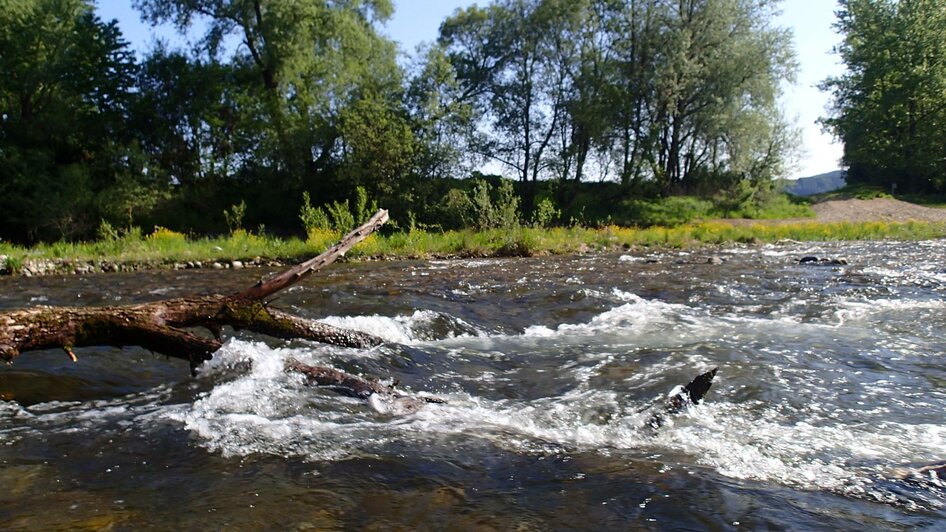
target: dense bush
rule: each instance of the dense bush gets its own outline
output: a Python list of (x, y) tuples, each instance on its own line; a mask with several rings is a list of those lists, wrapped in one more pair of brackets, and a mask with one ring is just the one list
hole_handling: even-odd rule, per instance
[(671, 227), (711, 217), (713, 205), (710, 201), (691, 197), (680, 196), (665, 198), (653, 201), (637, 200), (629, 200), (622, 203), (620, 212), (614, 221), (622, 225), (659, 226)]

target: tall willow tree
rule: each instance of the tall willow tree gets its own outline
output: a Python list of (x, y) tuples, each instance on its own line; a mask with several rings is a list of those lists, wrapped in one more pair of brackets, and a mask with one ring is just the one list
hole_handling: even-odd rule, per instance
[(789, 31), (772, 25), (778, 2), (770, 0), (642, 0), (613, 4), (610, 27), (614, 33), (613, 44), (617, 67), (614, 71), (612, 98), (617, 118), (613, 138), (620, 157), (622, 181), (651, 179), (665, 191), (699, 192), (741, 180), (763, 183), (780, 174), (790, 150), (791, 133), (776, 105), (781, 83), (793, 76), (795, 67)]
[(535, 181), (547, 171), (554, 161), (552, 143), (561, 114), (562, 94), (556, 82), (556, 73), (550, 60), (549, 39), (559, 28), (554, 19), (554, 12), (543, 3), (530, 0), (503, 0), (482, 8), (475, 6), (459, 11), (442, 24), (439, 42), (446, 49), (467, 97), (479, 111), (480, 120), (470, 143), (471, 149), (489, 160), (497, 162), (514, 172), (520, 182), (526, 211), (532, 208)]
[(823, 121), (844, 143), (844, 162), (848, 167), (848, 181), (889, 186), (895, 184), (903, 191), (944, 191), (946, 186), (946, 88), (946, 7), (939, 0), (841, 0), (836, 27), (845, 38), (837, 50), (848, 69), (844, 75), (826, 81), (822, 87), (834, 93), (833, 115)]
[(302, 189), (312, 190), (318, 197), (342, 197), (361, 184), (374, 195), (396, 196), (400, 175), (408, 168), (413, 150), (413, 138), (403, 100), (402, 73), (396, 62), (396, 46), (377, 32), (374, 25), (390, 16), (392, 9), (390, 0), (368, 0), (287, 2), (259, 0), (137, 0), (136, 5), (151, 22), (172, 22), (183, 32), (192, 31), (199, 19), (206, 30), (197, 44), (201, 54), (193, 63), (202, 64), (207, 75), (222, 67), (240, 90), (214, 96), (233, 118), (231, 135), (241, 148), (236, 157), (230, 157), (220, 177), (255, 182), (261, 195), (270, 197), (271, 216), (287, 212), (283, 204), (287, 195), (298, 198)]
[(126, 122), (136, 68), (132, 55), (114, 23), (104, 23), (95, 16), (92, 2), (80, 0), (9, 0), (0, 5), (0, 113), (0, 238), (27, 241), (84, 236), (113, 211), (133, 210), (147, 183), (141, 183), (141, 162), (131, 144)]
[[(527, 185), (543, 177), (571, 181), (616, 178), (628, 185), (648, 182), (661, 193), (713, 191), (747, 182), (760, 187), (781, 173), (791, 150), (792, 133), (776, 105), (781, 83), (792, 78), (795, 67), (789, 32), (773, 24), (778, 4), (776, 0), (502, 0), (460, 11), (443, 23), (439, 41), (455, 69), (462, 92), (477, 109), (480, 126), (469, 144), (486, 157), (499, 162)], [(530, 205), (530, 186), (523, 187), (525, 207)]]

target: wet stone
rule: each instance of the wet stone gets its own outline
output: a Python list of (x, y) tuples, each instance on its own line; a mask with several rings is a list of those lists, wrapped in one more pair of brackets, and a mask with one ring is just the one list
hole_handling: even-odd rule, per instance
[(848, 260), (844, 258), (832, 258), (812, 256), (805, 256), (798, 260), (798, 263), (804, 265), (826, 265), (830, 266), (843, 265), (848, 265)]

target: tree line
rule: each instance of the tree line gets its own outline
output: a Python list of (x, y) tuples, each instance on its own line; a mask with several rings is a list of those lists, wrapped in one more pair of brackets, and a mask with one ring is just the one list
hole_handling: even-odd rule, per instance
[(844, 160), (848, 182), (882, 186), (902, 192), (939, 193), (946, 191), (946, 89), (946, 4), (941, 0), (840, 0), (835, 27), (844, 38), (837, 51), (847, 68), (844, 74), (826, 81), (822, 87), (834, 94), (834, 104), (830, 116), (823, 120), (824, 125), (844, 142)]
[[(391, 0), (355, 0), (282, 2), (259, 0), (135, 0), (142, 18), (154, 24), (171, 24), (192, 40), (184, 50), (159, 44), (138, 58), (114, 22), (98, 18), (91, 0), (6, 0), (0, 10), (0, 238), (20, 242), (92, 237), (102, 221), (115, 226), (156, 225), (207, 234), (225, 228), (224, 211), (243, 204), (246, 224), (283, 232), (300, 230), (298, 215), (305, 193), (316, 206), (347, 200), (359, 189), (390, 210), (395, 221), (445, 226), (459, 197), (489, 194), (491, 188), (468, 178), (486, 167), (513, 180), (518, 215), (531, 220), (541, 209), (543, 218), (576, 219), (593, 203), (605, 212), (638, 199), (687, 194), (754, 201), (784, 171), (795, 135), (776, 104), (781, 86), (796, 70), (789, 31), (776, 25), (777, 0), (500, 0), (459, 10), (443, 21), (437, 38), (400, 63), (398, 47), (379, 30), (394, 12)], [(493, 177), (494, 192), (507, 190)]]

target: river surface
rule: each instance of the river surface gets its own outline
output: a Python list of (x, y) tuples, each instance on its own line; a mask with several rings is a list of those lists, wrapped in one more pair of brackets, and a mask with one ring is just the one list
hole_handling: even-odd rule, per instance
[[(930, 529), (946, 529), (946, 483), (935, 475), (911, 473), (910, 467), (946, 460), (946, 242), (791, 244), (706, 251), (516, 259), (338, 264), (282, 294), (275, 304), (304, 316), (381, 335), (388, 343), (365, 351), (225, 331), (227, 343), (193, 378), (186, 363), (133, 348), (80, 349), (76, 365), (61, 351), (26, 353), (0, 374), (0, 528), (50, 530), (67, 528), (174, 529), (562, 530), (567, 529)], [(98, 274), (89, 277), (0, 278), (0, 306), (127, 304), (183, 295), (232, 292), (253, 282), (262, 270)], [(287, 357), (399, 382), (399, 389), (446, 399), (407, 416), (381, 413), (364, 402), (305, 385), (282, 369)], [(714, 366), (720, 371), (704, 403), (687, 409), (654, 431), (645, 422), (672, 389)], [(848, 258), (845, 266), (799, 265), (804, 255)]]

